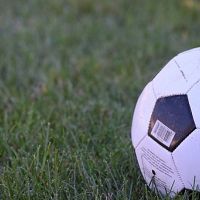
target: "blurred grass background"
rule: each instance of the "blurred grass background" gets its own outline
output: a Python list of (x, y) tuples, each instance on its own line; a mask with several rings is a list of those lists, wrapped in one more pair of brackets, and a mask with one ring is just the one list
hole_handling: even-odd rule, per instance
[[(142, 89), (171, 57), (184, 50), (199, 46), (200, 20), (200, 2), (196, 0), (171, 1), (157, 0), (148, 1), (142, 0), (117, 0), (113, 1), (81, 0), (41, 0), (26, 0), (16, 1), (9, 0), (0, 2), (0, 199), (136, 199), (161, 199), (149, 191), (144, 183), (136, 166), (133, 150), (129, 136), (134, 105), (138, 96)], [(176, 199), (182, 199), (184, 195), (180, 195)]]

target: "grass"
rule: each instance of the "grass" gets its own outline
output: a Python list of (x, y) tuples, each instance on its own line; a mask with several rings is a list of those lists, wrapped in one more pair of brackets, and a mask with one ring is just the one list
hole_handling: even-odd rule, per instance
[[(35, 0), (7, 1), (0, 1), (0, 199), (136, 199), (162, 199), (149, 191), (143, 181), (137, 166), (129, 136), (134, 105), (141, 90), (153, 77), (168, 60), (179, 52), (199, 45), (200, 19), (199, 11), (200, 7), (199, 2), (194, 0), (175, 1), (154, 0), (150, 1), (140, 0), (131, 1), (127, 0), (103, 1), (91, 0), (49, 0), (43, 1)], [(188, 193), (178, 195), (176, 199), (187, 199)], [(194, 199), (198, 198), (194, 191), (190, 196)]]

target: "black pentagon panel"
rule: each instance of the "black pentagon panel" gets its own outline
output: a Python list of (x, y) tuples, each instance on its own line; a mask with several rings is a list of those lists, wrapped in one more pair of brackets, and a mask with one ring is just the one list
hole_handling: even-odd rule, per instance
[(165, 97), (158, 99), (155, 106), (151, 117), (148, 133), (148, 135), (161, 145), (171, 152), (192, 132), (196, 129), (195, 124), (190, 107), (188, 100), (187, 95), (176, 95), (172, 96)]

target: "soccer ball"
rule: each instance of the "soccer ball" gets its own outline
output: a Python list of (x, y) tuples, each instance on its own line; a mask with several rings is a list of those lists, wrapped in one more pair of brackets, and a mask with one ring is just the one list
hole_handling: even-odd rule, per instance
[(179, 54), (169, 61), (166, 65), (144, 89), (137, 102), (133, 117), (131, 133), (132, 141), (141, 172), (148, 186), (155, 191), (164, 196), (168, 194), (169, 196), (173, 197), (179, 192), (185, 189), (200, 191), (200, 116), (200, 48), (196, 48)]

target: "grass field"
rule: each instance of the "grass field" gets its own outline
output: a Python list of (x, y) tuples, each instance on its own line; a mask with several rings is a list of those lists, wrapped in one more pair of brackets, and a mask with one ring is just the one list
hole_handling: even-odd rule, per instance
[[(103, 200), (120, 199), (161, 199), (148, 190), (137, 168), (132, 146), (129, 138), (133, 110), (137, 98), (142, 89), (170, 58), (174, 56), (179, 52), (198, 46), (200, 39), (200, 3), (196, 0), (171, 1), (157, 0), (148, 1), (142, 0), (117, 0), (113, 1), (103, 0), (48, 0), (44, 1), (34, 0), (24, 0), (18, 1), (9, 0), (0, 2), (0, 199), (94, 199)], [(176, 199), (187, 199), (187, 194), (179, 195)], [(191, 198), (196, 200), (198, 194), (192, 193)]]

